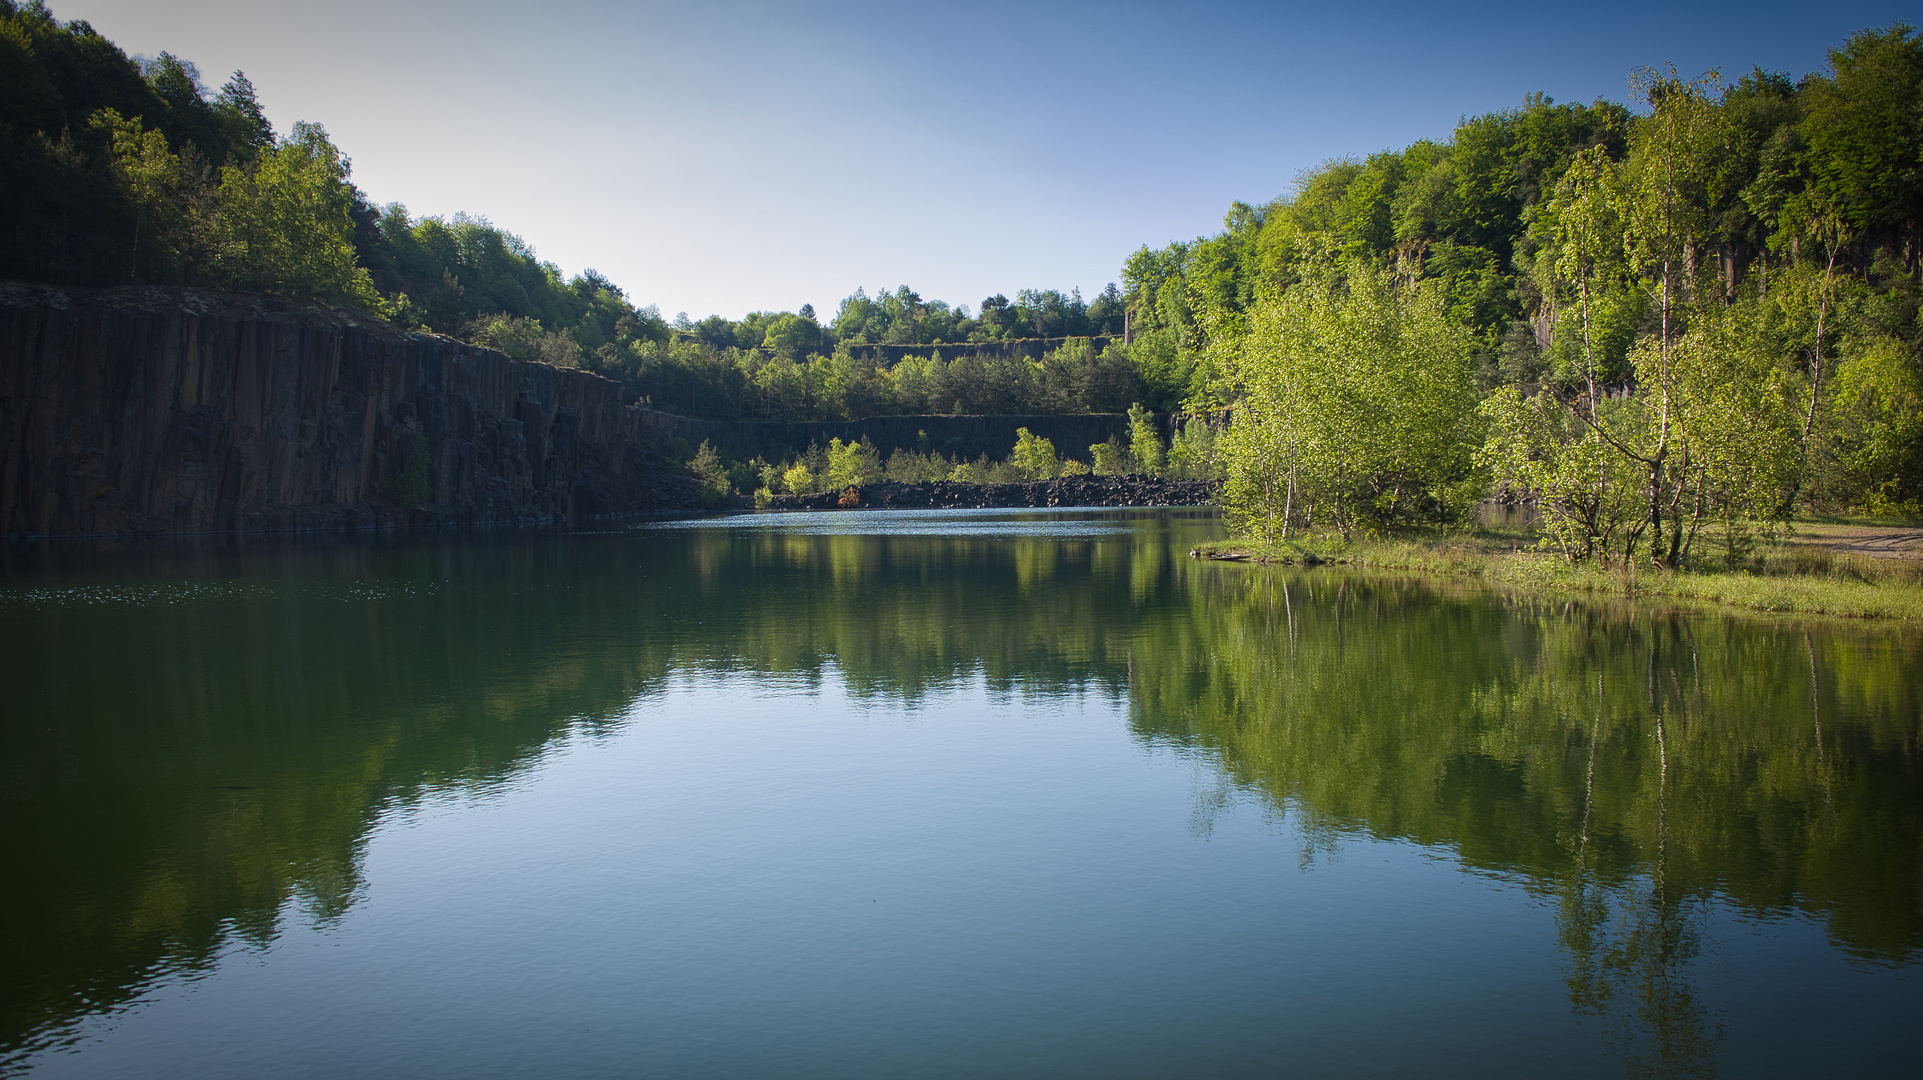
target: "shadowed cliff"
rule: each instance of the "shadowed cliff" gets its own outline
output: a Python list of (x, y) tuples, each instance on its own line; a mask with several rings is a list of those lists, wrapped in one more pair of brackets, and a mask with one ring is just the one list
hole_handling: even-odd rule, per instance
[(502, 524), (580, 522), (624, 513), (692, 508), (697, 494), (691, 478), (668, 469), (636, 409), (622, 404), (618, 384), (591, 374), (522, 362), (439, 335), (403, 333), (367, 316), (271, 297), (166, 288), (79, 289), (0, 283), (0, 527), (10, 536), (360, 528), (397, 524)]

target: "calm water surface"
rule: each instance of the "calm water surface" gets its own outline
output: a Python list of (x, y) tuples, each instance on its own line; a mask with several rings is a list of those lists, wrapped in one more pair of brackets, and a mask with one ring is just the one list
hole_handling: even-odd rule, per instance
[(1923, 1004), (1923, 644), (1915, 630), (1501, 597), (1445, 583), (1195, 562), (1183, 556), (1217, 521), (1181, 513), (910, 512), (776, 516), (580, 533), (4, 553), (0, 592), (0, 941), (0, 1072), (56, 1077), (1556, 1075), (1915, 1075)]

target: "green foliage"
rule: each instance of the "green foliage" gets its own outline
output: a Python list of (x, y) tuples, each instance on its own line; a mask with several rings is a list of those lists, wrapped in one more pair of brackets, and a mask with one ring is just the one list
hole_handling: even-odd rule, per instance
[(0, 11), (0, 37), (7, 75), (19, 92), (0, 113), (0, 157), (9, 163), (1, 196), (13, 209), (10, 234), (0, 238), (0, 274), (82, 284), (152, 282), (280, 292), (353, 304), (377, 311), (385, 308), (353, 246), (355, 197), (345, 160), (318, 124), (297, 123), (284, 141), (273, 138), (247, 76), (239, 72), (215, 95), (208, 94), (192, 64), (168, 53), (137, 66), (83, 22), (60, 24), (42, 6), (6, 4)]
[(1785, 497), (1801, 468), (1803, 436), (1798, 404), (1810, 390), (1772, 354), (1771, 343), (1756, 321), (1762, 306), (1753, 302), (1722, 309), (1713, 305), (1698, 313), (1677, 349), (1674, 404), (1682, 446), (1695, 477), (1683, 479), (1683, 496), (1672, 512), (1674, 530), (1683, 534), (1682, 557), (1686, 558), (1694, 530), (1712, 523), (1718, 528), (1722, 561), (1731, 567), (1747, 556), (1754, 536), (1773, 534), (1786, 515)]
[(1855, 347), (1838, 369), (1832, 394), (1826, 402), (1828, 447), (1832, 467), (1840, 474), (1833, 483), (1841, 490), (1866, 493), (1861, 502), (1871, 513), (1916, 515), (1923, 511), (1923, 488), (1917, 485), (1923, 473), (1923, 379), (1913, 354), (1898, 338), (1876, 336)]
[(782, 486), (789, 493), (798, 495), (809, 494), (817, 490), (816, 484), (817, 474), (804, 462), (796, 462), (781, 473)]
[[(1226, 478), (1237, 521), (1279, 531), (1310, 523), (1381, 530), (1451, 520), (1474, 487), (1461, 433), (1486, 420), (1515, 447), (1484, 446), (1483, 458), (1519, 496), (1548, 499), (1546, 540), (1578, 558), (1644, 555), (1672, 566), (1710, 529), (1727, 559), (1798, 507), (1890, 509), (1923, 505), (1923, 435), (1909, 403), (1923, 367), (1917, 315), (1923, 304), (1923, 124), (1923, 42), (1907, 24), (1859, 32), (1830, 52), (1828, 69), (1798, 81), (1759, 69), (1735, 81), (1647, 68), (1634, 74), (1635, 103), (1559, 104), (1537, 93), (1516, 108), (1463, 119), (1448, 137), (1320, 164), (1267, 204), (1231, 203), (1218, 234), (1135, 251), (1100, 295), (1032, 288), (986, 297), (976, 309), (925, 298), (907, 285), (845, 297), (825, 323), (812, 308), (668, 320), (591, 269), (569, 278), (516, 234), (470, 216), (413, 218), (401, 204), (375, 206), (352, 184), (347, 160), (318, 124), (301, 123), (277, 140), (244, 73), (210, 93), (192, 63), (168, 52), (137, 63), (82, 21), (61, 23), (41, 4), (0, 1), (0, 277), (82, 284), (182, 284), (274, 292), (357, 306), (408, 328), (460, 335), (528, 361), (579, 368), (619, 381), (630, 401), (715, 418), (801, 420), (932, 413), (1039, 414), (1136, 410), (1126, 460), (1092, 449), (1090, 468)], [(1394, 368), (1363, 328), (1394, 326), (1440, 348), (1444, 369)], [(1014, 472), (1006, 463), (951, 461), (924, 448), (900, 473)], [(1163, 446), (1150, 413), (1215, 417)], [(1482, 394), (1515, 387), (1482, 411), (1463, 407), (1462, 359)], [(806, 463), (811, 485), (833, 476), (825, 449)], [(1633, 487), (1641, 491), (1640, 517), (1615, 519)], [(729, 487), (781, 486), (757, 470)]]
[(498, 350), (518, 360), (537, 362), (557, 367), (581, 367), (582, 351), (575, 339), (565, 332), (544, 330), (539, 319), (495, 315), (481, 320), (468, 332), (468, 339), (475, 344)]
[(1540, 291), (1552, 331), (1549, 369), (1560, 381), (1580, 381), (1588, 388), (1622, 381), (1627, 353), (1643, 310), (1642, 297), (1630, 274), (1624, 251), (1619, 170), (1601, 146), (1578, 152), (1531, 224), (1529, 237), (1536, 250), (1534, 283)]
[(257, 167), (251, 170), (231, 165), (221, 171), (220, 220), (229, 262), (225, 284), (237, 288), (343, 300), (374, 310), (381, 304), (366, 270), (357, 265), (353, 243), (353, 190), (348, 183), (348, 164), (318, 124), (296, 123), (288, 139), (261, 153)]
[(1130, 471), (1130, 460), (1127, 450), (1118, 439), (1112, 437), (1106, 442), (1089, 446), (1092, 470), (1095, 475), (1104, 476), (1124, 475)]
[(1056, 449), (1050, 440), (1032, 435), (1027, 427), (1017, 428), (1017, 441), (1008, 461), (1028, 480), (1039, 480), (1052, 478), (1059, 472), (1061, 465)]
[(1912, 27), (1898, 23), (1883, 31), (1863, 30), (1829, 53), (1831, 72), (1812, 78), (1799, 95), (1805, 115), (1797, 130), (1805, 149), (1800, 157), (1816, 201), (1841, 208), (1853, 229), (1892, 238), (1917, 228), (1923, 208), (1923, 123), (1918, 120), (1919, 101), (1923, 101), (1923, 44)]
[(1087, 340), (1071, 340), (1037, 358), (964, 352), (949, 359), (939, 350), (883, 363), (858, 347), (841, 344), (830, 354), (798, 355), (795, 350), (726, 348), (677, 339), (671, 342), (630, 345), (606, 366), (596, 367), (591, 357), (585, 366), (628, 382), (631, 389), (656, 407), (713, 416), (784, 420), (858, 419), (873, 415), (972, 414), (1051, 414), (1122, 410), (1139, 386), (1128, 348), (1112, 344), (1098, 354)]
[[(1858, 34), (1831, 55), (1831, 71), (1800, 83), (1760, 70), (1729, 87), (1714, 72), (1690, 80), (1669, 69), (1635, 73), (1640, 116), (1611, 105), (1565, 108), (1534, 97), (1519, 111), (1464, 121), (1451, 143), (1329, 163), (1300, 177), (1292, 195), (1263, 208), (1232, 210), (1223, 235), (1132, 257), (1125, 275), (1134, 301), (1159, 313), (1179, 293), (1190, 309), (1160, 317), (1211, 370), (1193, 381), (1191, 409), (1231, 408), (1235, 420), (1223, 434), (1227, 508), (1238, 525), (1267, 538), (1310, 523), (1392, 528), (1393, 516), (1358, 511), (1348, 461), (1365, 473), (1383, 470), (1383, 448), (1404, 442), (1387, 408), (1348, 388), (1385, 384), (1343, 358), (1356, 354), (1309, 300), (1359, 270), (1436, 289), (1447, 324), (1462, 329), (1487, 398), (1475, 413), (1489, 430), (1476, 459), (1504, 492), (1539, 511), (1543, 543), (1573, 558), (1685, 564), (1702, 538), (1731, 566), (1799, 505), (1910, 507), (1923, 487), (1923, 434), (1909, 422), (1920, 363), (1916, 317), (1923, 273), (1913, 242), (1918, 204), (1915, 103), (1923, 89), (1923, 47), (1908, 27)], [(1473, 474), (1450, 466), (1426, 505), (1443, 521), (1472, 493)], [(1350, 295), (1327, 308), (1369, 308)], [(1440, 413), (1461, 416), (1459, 392)], [(1341, 461), (1334, 474), (1303, 469)]]
[(689, 471), (699, 481), (701, 496), (705, 503), (716, 505), (724, 500), (732, 491), (728, 471), (710, 441), (704, 439), (689, 463)]
[(186, 200), (176, 197), (183, 182), (182, 164), (169, 148), (161, 130), (143, 130), (137, 120), (126, 119), (111, 109), (103, 109), (89, 120), (89, 127), (97, 134), (105, 137), (110, 171), (128, 197), (134, 211), (134, 227), (128, 258), (130, 265), (139, 267), (142, 225), (147, 229), (149, 247), (156, 247), (155, 234), (166, 237), (192, 226), (181, 220), (178, 210)]
[(1170, 444), (1164, 475), (1177, 479), (1196, 480), (1213, 483), (1223, 480), (1224, 467), (1219, 451), (1216, 430), (1205, 417), (1191, 416), (1182, 422)]
[[(1478, 453), (1477, 463), (1488, 471), (1502, 496), (1533, 504), (1540, 518), (1540, 546), (1557, 549), (1573, 562), (1597, 557), (1606, 564), (1619, 545), (1625, 549), (1641, 534), (1634, 528), (1645, 509), (1640, 490), (1641, 477), (1633, 462), (1608, 446), (1598, 428), (1587, 423), (1554, 393), (1540, 392), (1526, 398), (1518, 387), (1500, 387), (1479, 406), (1488, 427), (1487, 441)], [(1624, 407), (1616, 401), (1605, 406), (1613, 413)]]
[(906, 284), (894, 290), (880, 290), (872, 300), (863, 288), (841, 301), (830, 327), (835, 340), (855, 344), (957, 344), (1019, 338), (1051, 338), (1122, 334), (1125, 328), (1122, 295), (1112, 282), (1092, 303), (1083, 300), (1078, 289), (1065, 294), (1055, 290), (1020, 289), (1014, 301), (999, 293), (982, 300), (979, 314), (972, 314), (966, 305), (952, 306), (945, 302), (925, 300)]
[[(888, 456), (885, 467), (874, 444), (865, 437), (857, 443), (832, 438), (827, 447), (814, 446), (789, 461), (771, 464), (757, 462), (727, 470), (741, 475), (733, 490), (748, 492), (756, 482), (771, 493), (779, 490), (798, 495), (858, 487), (882, 480), (904, 483), (947, 481), (975, 484), (1019, 483), (1090, 473), (1090, 465), (1073, 459), (1063, 460), (1052, 442), (1023, 427), (1017, 429), (1017, 440), (1008, 457), (998, 462), (983, 454), (971, 462), (930, 450), (897, 449)], [(1127, 454), (1117, 442), (1091, 446), (1091, 455), (1101, 475), (1120, 475), (1128, 471)]]
[(887, 480), (903, 483), (917, 483), (946, 480), (953, 474), (956, 463), (942, 454), (898, 449), (888, 459), (884, 475)]
[(1025, 482), (1033, 478), (1011, 461), (994, 462), (986, 454), (982, 454), (974, 461), (960, 461), (946, 479), (956, 483), (979, 484), (1000, 484)]
[(1445, 293), (1438, 282), (1400, 283), (1365, 262), (1350, 261), (1341, 275), (1330, 274), (1256, 301), (1245, 332), (1216, 346), (1243, 392), (1219, 450), (1228, 472), (1222, 500), (1231, 522), (1267, 541), (1286, 537), (1293, 528), (1324, 523), (1348, 535), (1357, 526), (1371, 531), (1453, 519), (1473, 497), (1472, 449), (1480, 440), (1468, 336), (1447, 317)]
[(849, 486), (858, 486), (882, 479), (883, 473), (878, 452), (872, 442), (866, 439), (844, 443), (838, 438), (833, 438), (827, 450), (828, 469), (826, 479), (831, 489), (843, 489)]
[(819, 346), (821, 342), (821, 329), (812, 318), (784, 314), (773, 321), (764, 333), (761, 343), (763, 347), (773, 349), (790, 357)]
[(1161, 475), (1165, 465), (1165, 448), (1152, 414), (1138, 402), (1131, 405), (1127, 413), (1130, 430), (1129, 452), (1136, 472), (1152, 476)]
[[(181, 219), (210, 213), (206, 197), (226, 164), (247, 168), (274, 142), (247, 78), (238, 71), (216, 96), (208, 96), (193, 65), (167, 53), (138, 65), (84, 21), (60, 22), (42, 4), (0, 1), (0, 202), (8, 211), (0, 220), (0, 276), (67, 284), (111, 284), (138, 281), (194, 283), (206, 267), (196, 254), (173, 249), (172, 242), (197, 234), (181, 225)], [(154, 132), (178, 163), (164, 161), (145, 135)], [(138, 146), (114, 140), (115, 132), (135, 133)], [(115, 122), (96, 122), (109, 113)]]

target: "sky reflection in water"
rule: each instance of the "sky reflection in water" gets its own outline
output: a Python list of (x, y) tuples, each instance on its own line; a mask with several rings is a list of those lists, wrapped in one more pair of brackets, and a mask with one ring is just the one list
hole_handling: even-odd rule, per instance
[(10, 889), (0, 1005), (12, 1069), (43, 1075), (748, 1075), (1342, 1073), (1761, 1075), (1899, 1068), (1909, 1055), (1922, 924), (1914, 632), (1501, 598), (1433, 582), (1195, 563), (1183, 553), (1219, 526), (1197, 515), (907, 512), (766, 516), (602, 532), (16, 556), (0, 591), (6, 858), (33, 887)]

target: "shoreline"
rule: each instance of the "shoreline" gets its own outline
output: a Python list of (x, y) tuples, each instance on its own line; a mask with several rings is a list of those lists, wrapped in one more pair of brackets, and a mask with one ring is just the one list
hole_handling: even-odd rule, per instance
[(1576, 593), (1612, 599), (1656, 599), (1708, 604), (1766, 614), (1923, 621), (1923, 569), (1913, 561), (1821, 549), (1786, 542), (1760, 547), (1749, 565), (1733, 569), (1666, 570), (1640, 565), (1604, 567), (1570, 563), (1557, 554), (1522, 547), (1514, 537), (1485, 533), (1444, 540), (1357, 540), (1321, 536), (1266, 545), (1248, 540), (1220, 540), (1198, 545), (1188, 553), (1195, 559), (1267, 565), (1333, 565), (1473, 580), (1515, 591)]
[(950, 481), (899, 482), (881, 481), (807, 495), (776, 495), (763, 510), (797, 510), (1060, 508), (1185, 507), (1213, 505), (1214, 487), (1202, 481), (1171, 480), (1140, 476), (1103, 476), (1084, 475), (1010, 484), (973, 484)]

